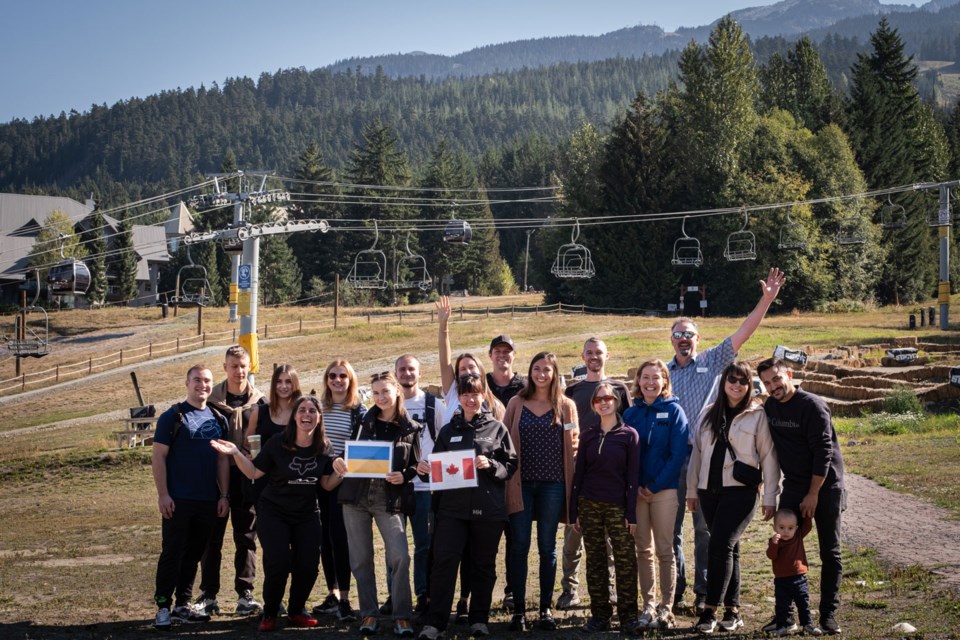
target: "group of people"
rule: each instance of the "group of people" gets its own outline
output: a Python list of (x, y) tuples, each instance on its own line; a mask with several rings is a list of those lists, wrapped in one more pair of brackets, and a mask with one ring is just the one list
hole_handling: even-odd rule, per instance
[[(764, 629), (777, 635), (839, 633), (840, 519), (844, 508), (843, 467), (829, 410), (821, 399), (794, 386), (789, 368), (775, 358), (761, 362), (756, 372), (770, 396), (763, 406), (754, 398), (752, 367), (735, 356), (758, 327), (786, 278), (773, 268), (761, 283), (762, 298), (740, 327), (718, 345), (700, 352), (698, 327), (691, 318), (678, 318), (671, 327), (672, 360), (649, 359), (637, 367), (630, 386), (606, 376), (607, 346), (594, 336), (583, 343), (584, 378), (565, 385), (555, 354), (542, 351), (531, 358), (526, 378), (514, 370), (515, 346), (510, 336), (499, 335), (489, 343), (490, 373), (473, 353), (453, 354), (447, 329), (452, 307), (445, 297), (438, 302), (441, 397), (422, 390), (420, 359), (409, 353), (396, 358), (394, 369), (370, 376), (371, 408), (360, 403), (358, 376), (348, 361), (338, 358), (326, 368), (321, 394), (303, 394), (296, 370), (288, 363), (274, 369), (267, 399), (246, 382), (251, 358), (241, 347), (230, 347), (223, 365), (228, 379), (214, 388), (211, 367), (196, 364), (187, 372), (187, 397), (159, 418), (153, 448), (153, 469), (162, 521), (162, 549), (157, 568), (155, 626), (201, 621), (218, 612), (219, 566), (227, 515), (234, 526), (237, 613), (261, 612), (259, 630), (273, 631), (284, 614), (289, 626), (314, 627), (323, 614), (358, 623), (362, 634), (378, 632), (382, 617), (392, 619), (394, 635), (432, 640), (444, 634), (452, 614), (474, 637), (487, 636), (502, 537), (505, 541), (504, 607), (511, 612), (510, 631), (558, 628), (551, 609), (569, 609), (580, 603), (579, 565), (585, 552), (590, 615), (583, 632), (610, 630), (615, 608), (622, 634), (675, 627), (674, 609), (685, 605), (686, 576), (682, 534), (685, 511), (693, 513), (695, 536), (693, 593), (698, 632), (733, 631), (744, 625), (740, 610), (740, 537), (760, 504), (763, 518), (774, 522), (767, 551), (775, 575), (776, 616)], [(439, 491), (430, 457), (462, 450), (474, 484)], [(815, 624), (810, 609), (803, 538), (816, 523), (822, 565), (819, 621)], [(382, 474), (351, 474), (348, 441), (390, 443)], [(374, 546), (374, 523), (385, 551), (388, 598), (379, 603)], [(526, 592), (534, 520), (538, 555), (536, 600)], [(262, 549), (263, 603), (253, 598), (257, 538)], [(326, 598), (309, 610), (307, 602), (323, 566)], [(553, 601), (558, 569), (557, 533), (564, 524), (559, 598)], [(359, 613), (350, 602), (351, 579), (356, 581)], [(192, 598), (199, 564), (201, 594)], [(412, 564), (406, 527), (413, 537)]]

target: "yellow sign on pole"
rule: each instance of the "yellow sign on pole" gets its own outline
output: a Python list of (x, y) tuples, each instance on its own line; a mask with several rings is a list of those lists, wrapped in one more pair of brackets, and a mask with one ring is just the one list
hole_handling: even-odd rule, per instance
[(240, 290), (238, 296), (238, 314), (241, 316), (249, 316), (251, 313), (251, 292), (248, 290)]

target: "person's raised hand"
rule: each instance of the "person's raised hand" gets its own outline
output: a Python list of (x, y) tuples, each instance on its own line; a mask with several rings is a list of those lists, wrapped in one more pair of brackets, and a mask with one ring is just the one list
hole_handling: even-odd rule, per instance
[(771, 267), (766, 280), (760, 280), (762, 296), (771, 300), (776, 298), (780, 289), (785, 282), (786, 278), (785, 273), (780, 271), (778, 267)]
[(445, 323), (451, 316), (451, 304), (448, 296), (441, 296), (440, 299), (435, 302), (438, 314), (438, 319), (441, 323)]

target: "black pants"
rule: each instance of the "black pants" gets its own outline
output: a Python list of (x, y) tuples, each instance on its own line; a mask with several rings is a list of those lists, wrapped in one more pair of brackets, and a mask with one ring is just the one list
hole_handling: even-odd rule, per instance
[(429, 584), (430, 606), (423, 623), (444, 630), (447, 626), (454, 598), (458, 569), (461, 563), (466, 564), (469, 570), (471, 593), (469, 615), (469, 623), (488, 623), (493, 588), (496, 581), (496, 559), (502, 534), (506, 525), (506, 521), (462, 520), (438, 513), (436, 518), (432, 549), (433, 564)]
[(779, 578), (775, 578), (775, 619), (777, 628), (783, 628), (788, 627), (787, 623), (793, 603), (797, 605), (798, 619), (801, 626), (806, 626), (812, 624), (809, 602), (809, 593), (806, 573), (799, 575)]
[(348, 539), (344, 523), (342, 505), (338, 503), (339, 486), (328, 492), (320, 488), (318, 499), (320, 505), (322, 526), (321, 539), (321, 559), (325, 580), (328, 590), (338, 589), (343, 593), (349, 592), (351, 580)]
[(740, 553), (739, 540), (756, 511), (758, 495), (756, 488), (746, 487), (724, 487), (720, 491), (698, 490), (698, 496), (702, 511), (710, 533), (708, 552), (706, 605), (719, 606), (722, 602), (725, 607), (739, 608), (740, 602)]
[[(235, 549), (234, 561), (235, 575), (235, 589), (238, 595), (253, 590), (256, 571), (256, 513), (254, 505), (245, 499), (243, 484), (251, 482), (233, 465), (230, 470), (230, 518)], [(228, 518), (218, 518), (206, 549), (201, 560), (201, 591), (209, 598), (216, 597), (220, 590), (220, 572), (223, 542)]]
[[(818, 539), (821, 564), (820, 597), (820, 612), (821, 618), (834, 616), (840, 605), (840, 586), (842, 578), (841, 513), (846, 509), (846, 494), (842, 489), (825, 488), (820, 491), (814, 517)], [(785, 491), (780, 497), (780, 507), (792, 508), (800, 516), (800, 503), (805, 494)]]
[(257, 534), (261, 543), (264, 578), (263, 589), (264, 615), (273, 617), (277, 615), (285, 591), (288, 574), (290, 577), (290, 589), (288, 609), (292, 614), (302, 611), (319, 574), (321, 529), (319, 514), (315, 513), (293, 518), (274, 509), (267, 503), (261, 501), (259, 506)]
[(162, 520), (162, 545), (156, 573), (155, 600), (158, 606), (170, 608), (173, 596), (176, 595), (175, 605), (184, 605), (190, 602), (198, 564), (218, 519), (216, 514), (217, 502), (205, 501), (176, 500), (172, 518)]

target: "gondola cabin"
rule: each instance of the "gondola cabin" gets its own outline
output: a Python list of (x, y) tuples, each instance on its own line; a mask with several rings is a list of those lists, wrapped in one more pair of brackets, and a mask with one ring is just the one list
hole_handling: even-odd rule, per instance
[(56, 296), (79, 295), (85, 295), (90, 285), (91, 277), (89, 269), (84, 262), (72, 259), (66, 259), (50, 268), (47, 275), (47, 281), (50, 292)]

